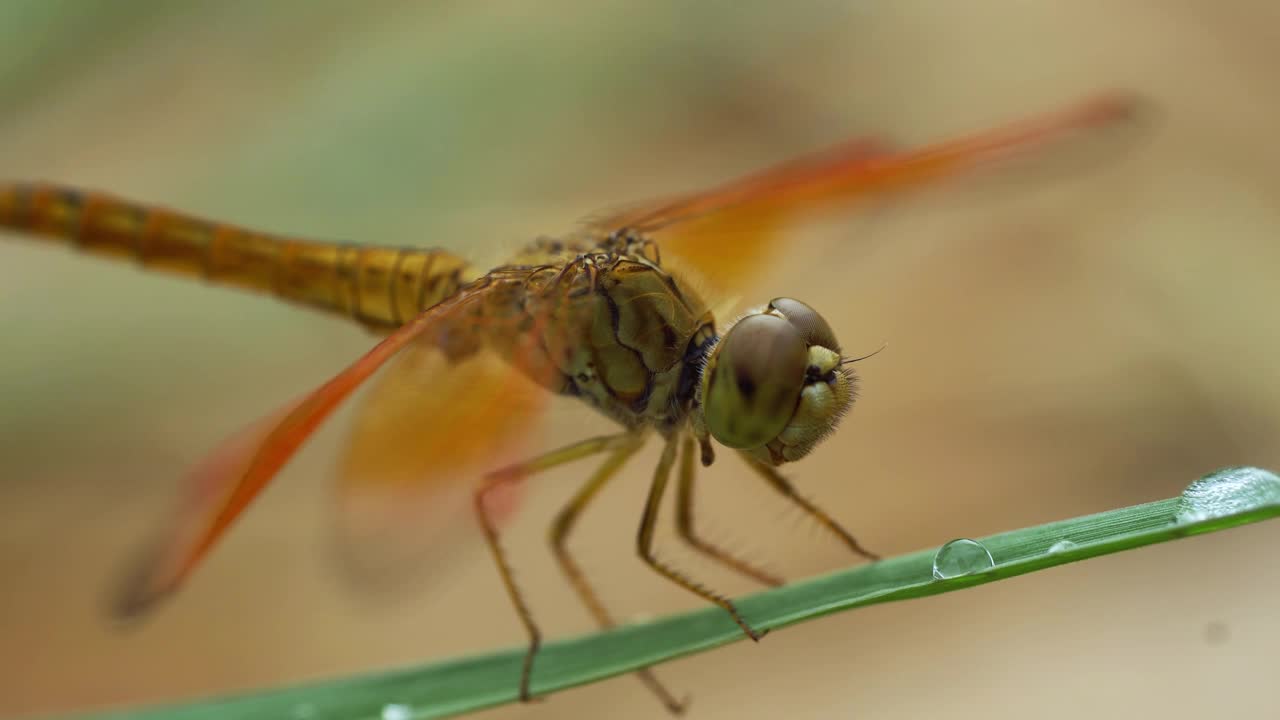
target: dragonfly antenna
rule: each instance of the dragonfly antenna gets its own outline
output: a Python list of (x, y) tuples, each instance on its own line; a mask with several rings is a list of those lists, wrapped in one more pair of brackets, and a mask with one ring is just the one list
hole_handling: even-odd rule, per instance
[(873, 357), (873, 356), (878, 354), (887, 347), (887, 341), (881, 345), (881, 347), (871, 353), (855, 358), (848, 358), (841, 361), (840, 364), (842, 366), (850, 364)]

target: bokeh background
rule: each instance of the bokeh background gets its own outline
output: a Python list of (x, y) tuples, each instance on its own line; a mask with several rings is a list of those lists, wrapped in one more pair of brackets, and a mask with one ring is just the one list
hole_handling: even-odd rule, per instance
[[(1280, 9), (1265, 0), (878, 2), (222, 2), (10, 0), (0, 5), (0, 176), (65, 180), (261, 228), (329, 238), (439, 245), (480, 257), (539, 234), (558, 232), (601, 206), (696, 187), (858, 134), (910, 145), (986, 127), (1115, 87), (1142, 92), (1155, 111), (1145, 133), (1104, 161), (1063, 173), (1032, 168), (884, 202), (794, 242), (752, 296), (799, 295), (825, 312), (848, 348), (888, 350), (860, 365), (864, 394), (839, 434), (791, 474), (875, 549), (887, 554), (1173, 495), (1200, 474), (1231, 463), (1280, 466), (1275, 263), (1280, 261), (1280, 151), (1275, 142)], [(14, 717), (213, 694), (511, 646), (523, 639), (475, 530), (460, 530), (411, 591), (373, 601), (334, 573), (321, 541), (345, 414), (316, 437), (178, 599), (141, 627), (122, 633), (104, 619), (102, 598), (122, 560), (168, 506), (182, 472), (225, 433), (337, 370), (372, 342), (360, 329), (299, 309), (4, 237), (0, 264), (0, 715)], [(702, 718), (1205, 716), (1261, 716), (1273, 707), (1280, 527), (1259, 526), (1133, 552), (945, 596), (847, 613), (658, 668)], [(704, 481), (711, 536), (759, 553), (792, 578), (841, 566), (849, 558), (722, 463)], [(623, 616), (689, 609), (698, 601), (650, 574), (630, 552), (634, 525), (654, 447), (586, 519), (575, 546)], [(550, 636), (591, 627), (547, 559), (542, 527), (585, 469), (577, 466), (539, 479), (508, 537), (522, 580)], [(634, 679), (619, 678), (528, 705), (481, 712), (483, 718), (658, 717), (661, 710)], [(592, 417), (566, 410), (550, 434), (566, 438), (599, 428)], [(737, 594), (751, 586), (706, 569), (718, 587)]]

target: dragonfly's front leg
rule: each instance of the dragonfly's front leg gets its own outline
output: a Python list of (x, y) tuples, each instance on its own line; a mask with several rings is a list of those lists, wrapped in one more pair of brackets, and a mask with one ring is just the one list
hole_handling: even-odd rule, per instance
[(867, 560), (876, 561), (881, 559), (879, 555), (863, 548), (853, 535), (823, 510), (799, 494), (792, 483), (784, 476), (772, 467), (764, 465), (745, 453), (741, 453), (744, 461), (754, 470), (764, 478), (769, 485), (812, 517), (827, 530), (833, 534), (853, 551)]
[(661, 457), (655, 471), (637, 535), (637, 550), (641, 558), (656, 571), (681, 586), (726, 610), (746, 635), (754, 641), (759, 641), (768, 631), (756, 631), (747, 623), (729, 598), (714, 591), (656, 557), (653, 544), (660, 505), (675, 462), (679, 436), (668, 437)]
[(696, 466), (694, 462), (695, 440), (693, 435), (685, 436), (681, 453), (676, 499), (676, 526), (678, 535), (694, 550), (722, 564), (731, 569), (766, 585), (775, 587), (784, 584), (783, 579), (761, 569), (702, 538), (697, 534), (694, 522), (694, 487)]

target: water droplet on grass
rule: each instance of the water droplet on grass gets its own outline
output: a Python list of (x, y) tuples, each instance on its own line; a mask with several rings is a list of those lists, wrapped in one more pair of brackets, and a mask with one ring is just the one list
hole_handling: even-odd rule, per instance
[(381, 716), (382, 720), (410, 720), (413, 714), (411, 708), (405, 704), (386, 704), (382, 709)]
[(945, 579), (968, 575), (992, 568), (995, 564), (992, 556), (985, 546), (978, 542), (968, 539), (956, 539), (945, 544), (935, 553), (932, 571), (934, 579)]
[(1076, 549), (1078, 547), (1077, 543), (1066, 539), (1062, 539), (1052, 544), (1048, 549), (1048, 554), (1054, 554), (1066, 552)]
[(1175, 518), (1178, 523), (1192, 523), (1231, 515), (1265, 506), (1280, 504), (1280, 477), (1268, 471), (1251, 467), (1226, 468), (1193, 482), (1182, 494)]

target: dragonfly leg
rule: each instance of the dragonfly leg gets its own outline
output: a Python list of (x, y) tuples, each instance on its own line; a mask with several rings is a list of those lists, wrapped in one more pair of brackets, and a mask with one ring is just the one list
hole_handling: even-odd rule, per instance
[[(549, 538), (553, 551), (563, 573), (583, 603), (602, 629), (614, 627), (617, 623), (602, 603), (568, 549), (567, 541), (581, 514), (602, 488), (642, 446), (645, 438), (642, 434), (628, 433), (623, 435), (609, 456), (557, 515), (550, 529)], [(676, 699), (648, 668), (637, 670), (637, 676), (660, 700), (671, 713), (678, 715), (683, 713), (686, 703)]]
[(763, 464), (743, 453), (744, 462), (764, 478), (769, 485), (812, 517), (822, 526), (833, 534), (858, 555), (869, 560), (876, 561), (881, 559), (879, 555), (867, 550), (860, 545), (854, 536), (823, 510), (799, 494), (792, 483), (774, 468)]
[(524, 660), (519, 685), (519, 699), (525, 703), (531, 700), (529, 688), (533, 661), (541, 643), (541, 633), (533, 619), (531, 611), (514, 579), (512, 568), (501, 545), (496, 524), (487, 509), (486, 500), (489, 493), (504, 485), (518, 483), (539, 472), (635, 442), (634, 434), (624, 433), (615, 435), (595, 437), (557, 449), (532, 459), (504, 467), (487, 474), (474, 496), (475, 511), (505, 588), (519, 617), (529, 636), (529, 647)]
[(768, 586), (781, 586), (785, 580), (736, 557), (727, 551), (698, 536), (694, 524), (695, 438), (690, 434), (684, 438), (681, 451), (676, 500), (676, 525), (679, 536), (696, 551), (722, 564), (731, 569)]
[(756, 631), (743, 618), (731, 600), (694, 580), (684, 573), (656, 557), (653, 546), (654, 537), (661, 501), (675, 463), (678, 439), (675, 435), (667, 439), (658, 465), (655, 471), (637, 535), (637, 551), (641, 558), (657, 572), (679, 585), (726, 610), (746, 635), (754, 641), (759, 641), (768, 631)]

